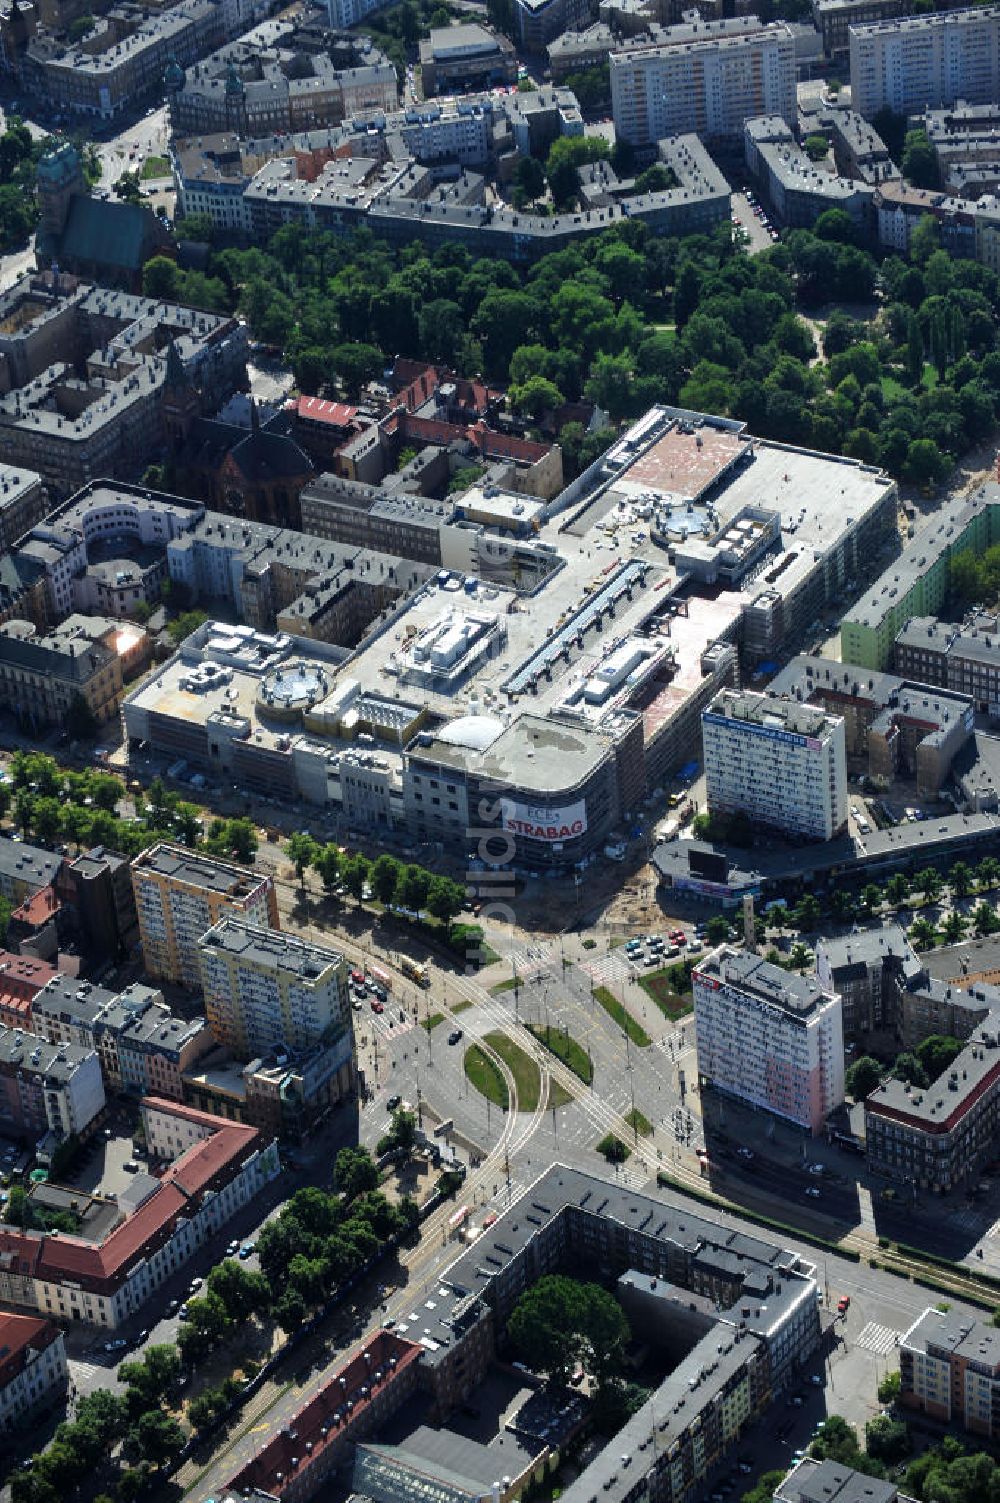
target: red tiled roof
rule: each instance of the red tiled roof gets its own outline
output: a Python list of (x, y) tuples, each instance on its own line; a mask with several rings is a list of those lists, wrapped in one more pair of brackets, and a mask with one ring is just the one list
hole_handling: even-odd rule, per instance
[(359, 408), (347, 404), (325, 400), (315, 397), (300, 396), (287, 404), (302, 418), (345, 428), (357, 415)]
[(62, 905), (52, 886), (45, 886), (30, 894), (12, 914), (13, 919), (34, 927), (45, 923)]
[(28, 1348), (38, 1351), (46, 1349), (57, 1337), (58, 1329), (52, 1320), (6, 1312), (0, 1312), (0, 1388), (6, 1387), (23, 1369)]
[[(326, 1384), (257, 1454), (254, 1459), (228, 1483), (228, 1489), (239, 1495), (255, 1487), (278, 1497), (286, 1485), (300, 1479), (307, 1468), (316, 1462), (325, 1447), (339, 1437), (362, 1416), (370, 1400), (359, 1395), (362, 1385), (372, 1388), (375, 1372), (382, 1371), (381, 1386), (420, 1357), (422, 1347), (386, 1331), (377, 1331), (347, 1364), (331, 1374)], [(322, 1427), (349, 1398), (353, 1405), (349, 1418), (339, 1426), (331, 1424), (328, 1435), (323, 1436)], [(293, 1427), (297, 1435), (293, 1441), (286, 1432)], [(292, 1467), (293, 1458), (299, 1459), (297, 1469)], [(389, 1367), (389, 1358), (394, 1358), (394, 1370)], [(276, 1479), (279, 1472), (283, 1475), (281, 1483)], [(306, 1450), (306, 1443), (312, 1443), (311, 1451)]]
[(58, 1283), (69, 1277), (89, 1292), (109, 1293), (120, 1285), (137, 1259), (151, 1255), (169, 1239), (177, 1220), (195, 1210), (202, 1192), (218, 1183), (226, 1171), (245, 1161), (257, 1147), (262, 1136), (257, 1129), (234, 1123), (162, 1098), (145, 1098), (143, 1104), (213, 1128), (210, 1136), (187, 1151), (166, 1169), (156, 1189), (133, 1214), (117, 1225), (101, 1244), (62, 1234), (43, 1235), (29, 1232), (0, 1232), (0, 1269), (7, 1253), (26, 1266), (19, 1270)]
[(0, 950), (0, 1004), (9, 998), (29, 1001), (57, 974), (56, 968), (44, 961), (33, 957)]

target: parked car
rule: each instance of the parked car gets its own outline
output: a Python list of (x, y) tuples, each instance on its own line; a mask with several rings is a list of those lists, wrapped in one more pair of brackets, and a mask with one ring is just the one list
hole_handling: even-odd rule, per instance
[(449, 1034), (448, 1039), (449, 1045), (455, 1045), (460, 1042), (463, 1036), (463, 1030), (459, 1028), (454, 1030)]

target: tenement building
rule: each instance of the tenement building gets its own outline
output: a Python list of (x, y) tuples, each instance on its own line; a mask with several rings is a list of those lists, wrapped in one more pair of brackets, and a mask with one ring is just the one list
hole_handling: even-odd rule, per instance
[(39, 473), (57, 500), (95, 479), (137, 476), (168, 441), (178, 439), (195, 415), (212, 413), (246, 382), (247, 329), (237, 319), (81, 283), (67, 274), (50, 271), (20, 281), (0, 298), (0, 462)]
[(968, 1433), (995, 1440), (1000, 1433), (1000, 1336), (994, 1326), (963, 1313), (929, 1306), (899, 1340), (900, 1382), (900, 1404), (946, 1425), (954, 1424)]
[(234, 918), (224, 918), (205, 933), (197, 943), (207, 1019), (216, 1038), (243, 1060), (283, 1048), (301, 1051), (321, 1041), (346, 1040), (349, 1055), (351, 1027), (347, 961), (338, 952), (268, 928), (261, 928)]
[(90, 1199), (79, 1234), (46, 1233), (7, 1226), (0, 1229), (0, 1298), (65, 1322), (72, 1319), (112, 1331), (146, 1307), (151, 1295), (212, 1239), (281, 1172), (276, 1141), (267, 1141), (252, 1127), (221, 1120), (178, 1103), (150, 1097), (141, 1106), (148, 1153), (159, 1173), (140, 1173), (116, 1202)]

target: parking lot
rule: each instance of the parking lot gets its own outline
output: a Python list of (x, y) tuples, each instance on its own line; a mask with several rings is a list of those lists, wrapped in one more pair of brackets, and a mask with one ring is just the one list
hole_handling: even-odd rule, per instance
[(748, 253), (753, 254), (768, 248), (778, 237), (777, 231), (771, 224), (762, 207), (751, 189), (745, 193), (736, 188), (733, 193), (731, 201), (733, 222), (746, 236)]

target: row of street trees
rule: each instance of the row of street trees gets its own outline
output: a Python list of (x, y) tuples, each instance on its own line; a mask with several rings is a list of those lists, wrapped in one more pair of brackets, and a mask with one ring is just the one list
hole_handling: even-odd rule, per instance
[(193, 1366), (247, 1320), (272, 1317), (287, 1334), (295, 1330), (346, 1281), (367, 1263), (391, 1236), (405, 1233), (416, 1224), (420, 1211), (408, 1198), (394, 1205), (378, 1190), (379, 1172), (370, 1155), (362, 1148), (344, 1148), (337, 1156), (333, 1192), (314, 1187), (300, 1189), (286, 1202), (279, 1216), (265, 1225), (258, 1240), (259, 1273), (234, 1260), (226, 1260), (210, 1273), (204, 1296), (188, 1302), (188, 1318), (180, 1330), (179, 1347), (186, 1364)]
[(63, 768), (46, 753), (15, 751), (10, 764), (11, 783), (0, 783), (0, 819), (10, 815), (21, 832), (50, 847), (61, 839), (80, 848), (98, 843), (130, 857), (161, 840), (174, 840), (217, 856), (252, 863), (258, 844), (256, 826), (248, 818), (214, 819), (204, 832), (198, 809), (167, 788), (160, 777), (153, 780), (145, 798), (136, 794), (134, 817), (123, 817), (118, 811), (127, 791), (120, 777), (91, 768), (81, 772)]

